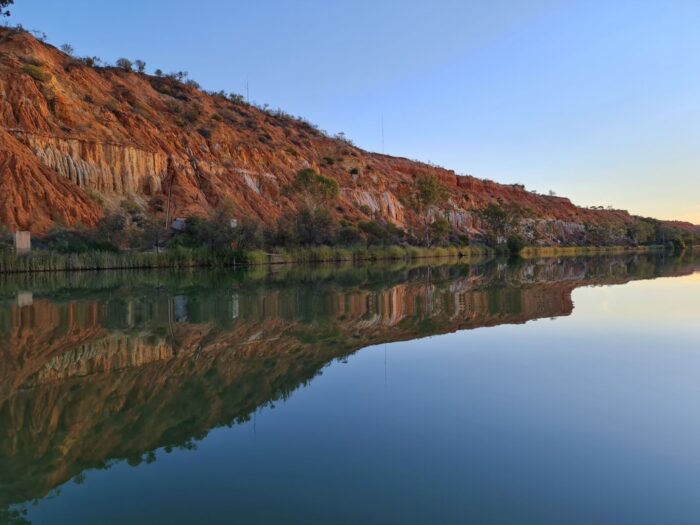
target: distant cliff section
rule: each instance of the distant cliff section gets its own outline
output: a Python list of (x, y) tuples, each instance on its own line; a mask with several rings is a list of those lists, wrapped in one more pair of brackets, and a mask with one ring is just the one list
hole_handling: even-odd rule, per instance
[[(253, 218), (270, 227), (286, 214), (297, 213), (305, 203), (298, 194), (290, 190), (299, 171), (309, 168), (337, 182), (338, 194), (330, 209), (335, 219), (351, 222), (382, 220), (410, 233), (420, 231), (424, 216), (411, 200), (418, 179), (433, 176), (448, 190), (447, 198), (432, 207), (430, 214), (447, 220), (455, 231), (474, 240), (495, 232), (493, 209), (517, 210), (515, 229), (526, 243), (573, 244), (586, 242), (593, 231), (607, 242), (629, 241), (639, 220), (624, 211), (579, 208), (565, 198), (535, 194), (518, 185), (501, 185), (416, 161), (363, 151), (342, 136), (330, 137), (302, 119), (246, 103), (242, 97), (204, 92), (183, 74), (145, 75), (143, 64), (121, 61), (118, 67), (102, 67), (97, 59), (74, 57), (38, 40), (24, 30), (0, 29), (0, 222), (7, 230), (26, 229), (41, 235), (56, 227), (94, 227), (105, 214), (120, 207), (125, 200), (147, 213), (174, 217), (209, 216), (225, 202), (237, 218)], [(693, 225), (679, 223), (674, 226), (692, 231)]]

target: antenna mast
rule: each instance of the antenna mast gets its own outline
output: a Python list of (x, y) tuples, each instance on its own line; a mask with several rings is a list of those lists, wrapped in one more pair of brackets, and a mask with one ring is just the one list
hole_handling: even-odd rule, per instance
[(381, 130), (382, 150), (382, 154), (386, 153), (385, 152), (385, 143), (384, 124), (384, 116), (382, 112), (381, 121)]

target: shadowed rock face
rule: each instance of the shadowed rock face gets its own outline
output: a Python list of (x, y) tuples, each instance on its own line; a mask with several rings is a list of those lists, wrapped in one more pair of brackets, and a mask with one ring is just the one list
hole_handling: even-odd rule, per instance
[(519, 185), (502, 185), (411, 160), (366, 152), (343, 140), (328, 137), (309, 124), (279, 112), (269, 112), (219, 96), (211, 95), (171, 79), (126, 72), (115, 68), (92, 68), (27, 34), (0, 28), (0, 222), (12, 229), (19, 228), (42, 234), (56, 224), (94, 226), (104, 212), (128, 197), (150, 211), (163, 210), (170, 201), (172, 216), (206, 215), (224, 200), (231, 202), (240, 217), (255, 217), (271, 226), (284, 213), (297, 209), (303, 203), (286, 190), (299, 170), (311, 167), (338, 181), (341, 196), (333, 213), (356, 221), (378, 216), (401, 227), (413, 228), (421, 221), (405, 198), (414, 190), (416, 176), (435, 175), (449, 190), (451, 198), (443, 211), (457, 230), (476, 235), (486, 228), (476, 212), (491, 204), (517, 205), (524, 214), (523, 232), (535, 233), (544, 240), (567, 242), (581, 241), (585, 225), (605, 225), (612, 232), (625, 232), (637, 219), (620, 210), (592, 210), (575, 206), (568, 199), (532, 194)]
[[(421, 268), (324, 268), (312, 271), (294, 270), (280, 274), (173, 275), (124, 273), (74, 277), (38, 276), (3, 280), (0, 284), (0, 449), (0, 492), (3, 506), (38, 498), (87, 469), (107, 467), (112, 461), (125, 459), (133, 464), (154, 459), (153, 450), (163, 447), (189, 447), (213, 428), (247, 420), (256, 409), (284, 397), (313, 379), (325, 365), (370, 345), (501, 324), (522, 323), (534, 319), (569, 315), (572, 311), (571, 291), (577, 287), (692, 272), (694, 262), (636, 257), (522, 263), (516, 266), (498, 265)], [(18, 306), (15, 297), (21, 289), (23, 306)]]

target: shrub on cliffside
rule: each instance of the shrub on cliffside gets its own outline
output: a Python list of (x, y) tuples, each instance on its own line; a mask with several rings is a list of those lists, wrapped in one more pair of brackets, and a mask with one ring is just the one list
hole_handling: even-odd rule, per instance
[(433, 241), (431, 224), (432, 212), (434, 208), (443, 204), (447, 201), (449, 194), (447, 190), (436, 177), (432, 175), (418, 177), (416, 182), (415, 191), (413, 197), (414, 203), (418, 212), (423, 216), (423, 222), (425, 241), (426, 246), (430, 247)]
[(335, 179), (319, 174), (314, 169), (307, 168), (298, 172), (292, 185), (292, 191), (303, 194), (310, 202), (306, 204), (319, 205), (333, 200), (337, 198), (339, 194), (339, 185)]
[(40, 66), (38, 66), (31, 64), (25, 64), (23, 67), (23, 72), (30, 76), (34, 79), (41, 82), (45, 82), (51, 79), (51, 75), (43, 70)]

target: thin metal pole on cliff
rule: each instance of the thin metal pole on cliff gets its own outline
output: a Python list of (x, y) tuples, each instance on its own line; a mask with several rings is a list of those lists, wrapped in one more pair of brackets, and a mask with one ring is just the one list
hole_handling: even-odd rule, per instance
[(382, 154), (385, 154), (385, 140), (384, 121), (384, 116), (382, 112), (381, 121), (381, 129), (382, 149)]
[(168, 190), (168, 201), (167, 206), (165, 226), (166, 230), (169, 226), (171, 206), (172, 190), (175, 175), (174, 162), (170, 156), (168, 159), (168, 165), (170, 172), (170, 180)]

